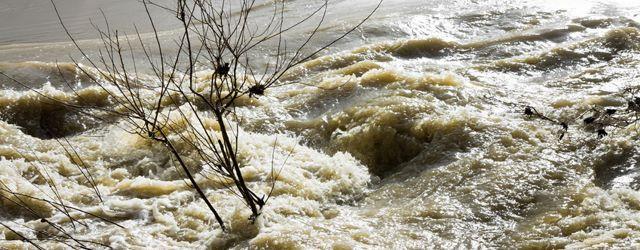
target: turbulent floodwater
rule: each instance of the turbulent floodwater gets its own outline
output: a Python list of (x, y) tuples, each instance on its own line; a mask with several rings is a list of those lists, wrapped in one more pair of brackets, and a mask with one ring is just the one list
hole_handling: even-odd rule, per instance
[[(273, 195), (255, 225), (246, 221), (249, 213), (238, 199), (210, 178), (197, 178), (231, 230), (223, 234), (206, 207), (171, 164), (170, 156), (164, 147), (123, 131), (118, 120), (100, 121), (70, 111), (0, 76), (0, 178), (2, 182), (0, 222), (36, 239), (35, 231), (47, 231), (49, 226), (17, 206), (9, 190), (43, 198), (58, 200), (42, 173), (53, 179), (63, 201), (121, 224), (121, 228), (78, 212), (70, 213), (86, 225), (72, 225), (61, 211), (40, 200), (24, 199), (38, 213), (63, 226), (76, 238), (93, 240), (115, 248), (271, 248), (275, 249), (426, 248), (640, 248), (640, 128), (632, 126), (611, 131), (601, 140), (580, 125), (580, 115), (593, 106), (623, 108), (627, 103), (617, 94), (623, 88), (640, 84), (640, 4), (635, 1), (411, 1), (387, 0), (373, 19), (326, 53), (295, 69), (290, 77), (298, 83), (271, 89), (264, 98), (245, 102), (239, 110), (242, 130), (239, 146), (244, 173), (254, 191), (269, 192), (272, 167), (282, 168)], [(54, 21), (37, 18), (31, 25), (15, 22), (0, 29), (0, 71), (50, 96), (69, 101), (79, 97), (106, 106), (106, 94), (80, 77), (74, 93), (63, 83), (54, 62), (69, 62), (67, 55), (76, 53), (60, 31), (43, 37), (21, 30), (28, 26), (38, 30), (61, 30)], [(370, 1), (334, 1), (316, 47), (341, 32), (376, 5)], [(104, 200), (100, 202), (73, 158), (42, 127), (53, 130), (75, 148), (94, 176)], [(559, 142), (558, 126), (522, 115), (524, 105), (532, 105), (547, 115), (570, 123), (569, 133)], [(28, 248), (27, 244), (5, 227), (0, 229), (0, 248)], [(118, 19), (130, 15), (132, 3), (115, 2), (106, 14)], [(0, 3), (0, 13), (30, 12), (27, 5)], [(68, 22), (79, 31), (93, 4)], [(77, 72), (72, 64), (60, 63), (61, 72), (71, 80)], [(308, 14), (305, 1), (293, 1), (292, 8)], [(171, 37), (171, 23), (166, 22), (161, 35)], [(98, 42), (88, 39), (79, 43), (90, 48)], [(41, 14), (50, 6), (35, 4)], [(50, 240), (46, 247), (65, 246)], [(204, 70), (199, 73), (203, 78), (212, 72)], [(0, 19), (25, 18), (3, 15)], [(307, 26), (296, 32), (309, 32)]]

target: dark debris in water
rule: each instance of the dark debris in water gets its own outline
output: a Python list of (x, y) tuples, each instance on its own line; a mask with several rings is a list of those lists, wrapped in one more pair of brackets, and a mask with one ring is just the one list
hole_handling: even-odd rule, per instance
[(583, 119), (583, 122), (586, 124), (593, 124), (596, 120), (597, 118), (592, 116), (590, 117), (586, 117), (588, 118)]
[(608, 135), (608, 134), (605, 129), (598, 129), (597, 132), (598, 138), (602, 138)]
[[(627, 98), (627, 109), (607, 108), (592, 107), (591, 109), (586, 111), (585, 113), (590, 112), (591, 114), (584, 119), (582, 115), (575, 119), (580, 119), (586, 130), (594, 132), (599, 140), (609, 135), (612, 128), (623, 128), (638, 123), (640, 120), (640, 97), (636, 95), (640, 92), (640, 90), (625, 90), (622, 94), (631, 94)], [(523, 114), (530, 118), (535, 118), (549, 122), (560, 126), (561, 128), (559, 139), (561, 141), (569, 130), (569, 126), (572, 122), (571, 119), (563, 121), (552, 118), (540, 112), (535, 108), (531, 106), (525, 106)]]

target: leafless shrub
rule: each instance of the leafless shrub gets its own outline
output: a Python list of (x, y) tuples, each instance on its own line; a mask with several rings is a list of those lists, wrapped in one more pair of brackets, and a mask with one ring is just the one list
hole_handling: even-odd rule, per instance
[[(189, 166), (187, 159), (195, 154), (204, 178), (217, 178), (229, 180), (234, 183), (226, 188), (242, 199), (251, 212), (250, 220), (255, 220), (271, 194), (257, 194), (247, 185), (241, 170), (242, 163), (238, 156), (239, 123), (235, 123), (237, 102), (243, 98), (259, 98), (270, 88), (287, 83), (282, 80), (287, 72), (331, 46), (354, 31), (373, 15), (382, 1), (356, 24), (334, 39), (319, 46), (311, 47), (311, 41), (317, 39), (326, 17), (329, 1), (325, 0), (310, 14), (293, 21), (286, 10), (287, 1), (278, 0), (271, 3), (271, 15), (267, 22), (258, 24), (252, 21), (257, 7), (255, 0), (177, 0), (175, 6), (164, 6), (149, 0), (142, 0), (152, 31), (152, 44), (147, 44), (136, 26), (136, 33), (130, 36), (110, 27), (109, 22), (105, 15), (103, 28), (94, 24), (102, 45), (95, 57), (90, 56), (68, 30), (54, 2), (50, 0), (64, 30), (89, 67), (75, 59), (70, 58), (82, 76), (87, 78), (109, 96), (110, 105), (94, 105), (79, 101), (70, 102), (42, 95), (77, 112), (100, 119), (105, 118), (94, 113), (99, 112), (123, 121), (122, 129), (128, 132), (164, 145), (199, 196), (204, 201), (222, 229), (225, 230), (225, 223), (196, 180), (193, 166)], [(182, 26), (176, 40), (177, 53), (170, 55), (167, 48), (163, 45), (149, 8), (160, 8), (176, 18)], [(13, 196), (44, 201), (70, 217), (69, 210), (81, 210), (67, 204), (59, 197), (52, 199), (43, 199), (4, 190)], [(305, 23), (312, 23), (312, 30), (303, 38), (301, 43), (292, 45), (284, 36)], [(34, 214), (53, 227), (58, 229), (61, 234), (49, 239), (75, 243), (77, 247), (86, 248), (86, 243), (75, 239), (59, 226), (40, 215)], [(252, 62), (262, 45), (272, 48), (276, 53), (265, 63), (257, 64)], [(87, 168), (80, 156), (66, 140), (57, 140), (80, 167)], [(200, 65), (213, 70), (206, 84), (197, 81), (196, 70)], [(101, 201), (102, 197), (90, 172), (80, 169)], [(141, 80), (140, 68), (150, 68), (152, 79)], [(137, 58), (133, 51), (134, 44), (142, 50), (143, 58)], [(79, 100), (83, 98), (67, 83)], [(38, 247), (34, 239), (22, 238)], [(55, 191), (55, 184), (50, 182), (50, 187)], [(207, 177), (204, 172), (216, 173)], [(189, 156), (185, 155), (186, 150), (192, 152)]]

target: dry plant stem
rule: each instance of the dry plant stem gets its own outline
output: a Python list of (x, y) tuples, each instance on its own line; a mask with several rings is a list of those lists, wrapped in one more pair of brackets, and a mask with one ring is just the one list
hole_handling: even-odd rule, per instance
[(11, 227), (4, 223), (0, 221), (0, 225), (4, 226), (6, 228), (18, 236), (23, 240), (27, 242), (37, 248), (38, 249), (43, 250), (45, 249), (41, 247), (30, 239), (27, 238), (15, 230)]
[(231, 144), (231, 141), (228, 135), (222, 114), (219, 112), (215, 112), (216, 118), (220, 126), (221, 132), (226, 148), (225, 154), (227, 159), (231, 159), (233, 166), (233, 170), (235, 170), (230, 172), (235, 174), (234, 181), (248, 205), (252, 212), (252, 218), (255, 219), (259, 214), (259, 208), (255, 207), (257, 202), (261, 208), (264, 202), (261, 198), (257, 198), (255, 195), (251, 195), (253, 192), (247, 187), (239, 167), (237, 156), (234, 152), (234, 148)]
[(161, 130), (159, 130), (160, 134), (164, 139), (158, 140), (165, 144), (176, 158), (191, 183), (193, 188), (195, 189), (211, 211), (214, 215), (216, 220), (220, 225), (222, 230), (226, 230), (224, 223), (222, 219), (216, 210), (207, 198), (204, 192), (197, 183), (181, 156), (178, 150), (174, 147), (172, 143), (168, 142), (166, 134)]

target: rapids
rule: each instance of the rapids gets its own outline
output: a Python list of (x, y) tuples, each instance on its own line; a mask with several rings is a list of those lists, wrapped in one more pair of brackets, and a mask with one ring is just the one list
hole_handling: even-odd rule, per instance
[[(51, 228), (15, 204), (22, 202), (68, 229), (76, 238), (97, 241), (117, 249), (247, 248), (256, 249), (462, 249), (640, 248), (640, 126), (617, 129), (601, 140), (581, 127), (579, 116), (593, 106), (621, 108), (627, 103), (619, 96), (620, 89), (640, 84), (640, 4), (636, 1), (568, 1), (387, 0), (369, 22), (325, 53), (288, 72), (286, 79), (294, 83), (270, 89), (259, 99), (243, 99), (238, 108), (240, 131), (239, 152), (248, 184), (260, 193), (268, 193), (273, 185), (273, 196), (254, 225), (249, 222), (242, 201), (222, 187), (226, 184), (203, 173), (196, 178), (231, 229), (227, 234), (221, 231), (205, 205), (191, 189), (163, 146), (123, 131), (117, 118), (99, 112), (90, 117), (73, 111), (43, 96), (99, 107), (110, 105), (106, 91), (86, 83), (68, 57), (78, 54), (64, 36), (50, 5), (11, 1), (0, 3), (0, 72), (29, 85), (23, 86), (0, 74), (0, 222), (34, 239)], [(86, 19), (100, 17), (97, 7), (103, 7), (107, 16), (126, 28), (124, 17), (134, 16), (131, 22), (145, 22), (138, 1), (88, 1), (73, 12), (73, 0), (61, 6), (62, 15), (82, 40), (80, 44), (96, 55), (98, 43), (90, 34)], [(334, 0), (331, 5), (326, 24), (314, 46), (335, 37), (375, 6), (374, 0)], [(71, 210), (70, 215), (87, 225), (71, 225), (66, 214), (37, 199), (18, 200), (9, 191), (55, 200), (52, 185), (43, 176), (53, 179), (63, 202), (117, 222), (122, 228)], [(566, 137), (558, 141), (558, 126), (523, 116), (523, 105), (530, 105), (557, 119), (572, 121)], [(0, 249), (26, 249), (31, 247), (5, 226), (0, 229)], [(80, 167), (80, 158), (88, 167), (104, 200), (100, 202)], [(171, 45), (174, 25), (168, 21), (160, 23), (162, 40)], [(303, 0), (289, 3), (302, 16), (309, 11)], [(197, 74), (203, 87), (211, 71), (205, 67)], [(72, 145), (79, 157), (71, 156), (61, 144)], [(48, 248), (67, 246), (51, 241), (41, 243)], [(312, 27), (304, 26), (295, 31), (305, 35)], [(268, 58), (256, 54), (256, 63)], [(299, 36), (287, 37), (294, 43)]]

